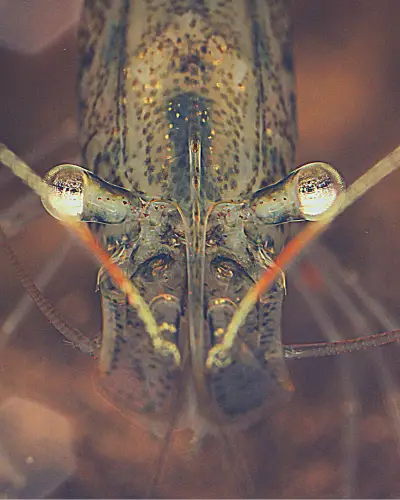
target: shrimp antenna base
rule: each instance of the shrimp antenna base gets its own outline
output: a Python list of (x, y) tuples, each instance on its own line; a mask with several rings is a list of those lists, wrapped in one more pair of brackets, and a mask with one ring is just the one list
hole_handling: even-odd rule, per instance
[[(225, 338), (229, 340), (237, 335), (238, 330), (244, 322), (247, 316), (255, 305), (259, 297), (269, 289), (280, 275), (282, 271), (294, 263), (304, 249), (325, 231), (333, 220), (352, 204), (380, 181), (393, 172), (400, 166), (400, 145), (398, 147), (377, 163), (358, 179), (345, 191), (339, 195), (335, 204), (317, 221), (310, 224), (290, 241), (275, 261), (275, 265), (267, 269), (256, 284), (251, 288), (240, 303), (227, 329)], [(365, 343), (357, 348), (338, 348), (338, 352), (334, 352), (334, 346), (330, 351), (328, 345), (319, 347), (315, 352), (326, 352), (316, 356), (324, 356), (330, 354), (338, 354), (342, 352), (348, 352), (373, 346), (369, 337), (364, 337)], [(396, 341), (400, 337), (392, 338), (388, 335), (391, 340), (376, 341), (375, 346)], [(222, 343), (218, 348), (222, 351), (229, 351), (230, 345)], [(288, 345), (284, 357), (297, 357), (290, 355), (291, 349)], [(308, 352), (312, 352), (312, 347), (303, 347)], [(364, 339), (358, 339), (359, 344)], [(308, 357), (304, 355), (299, 357)]]
[(296, 359), (311, 358), (335, 355), (353, 352), (393, 343), (400, 340), (400, 330), (394, 330), (373, 335), (353, 339), (330, 342), (295, 344), (284, 345), (283, 348), (284, 355), (286, 359)]

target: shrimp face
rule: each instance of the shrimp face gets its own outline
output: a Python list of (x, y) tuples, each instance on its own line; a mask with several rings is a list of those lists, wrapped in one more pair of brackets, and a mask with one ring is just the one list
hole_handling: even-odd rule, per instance
[(285, 178), (293, 168), (296, 127), (288, 14), (281, 3), (228, 2), (193, 5), (119, 1), (121, 2), (85, 2), (80, 29), (80, 136), (85, 166), (103, 179), (126, 189), (137, 197), (144, 211), (122, 223), (97, 228), (98, 237), (135, 284), (157, 321), (161, 337), (178, 348), (180, 361), (175, 363), (156, 350), (138, 315), (108, 277), (100, 280), (103, 314), (103, 375), (99, 381), (105, 396), (126, 408), (153, 416), (163, 423), (173, 407), (184, 405), (177, 394), (194, 391), (196, 410), (220, 424), (248, 425), (270, 408), (288, 399), (291, 386), (282, 355), (280, 321), (285, 282), (281, 279), (258, 303), (241, 327), (230, 353), (217, 351), (226, 334), (227, 327), (241, 300), (281, 249), (287, 235), (284, 227), (266, 223), (255, 207), (269, 203), (261, 190)]
[[(0, 102), (5, 117), (0, 125), (1, 140), (17, 152), (43, 176), (53, 165), (69, 162), (89, 170), (89, 177), (111, 200), (127, 201), (133, 216), (116, 224), (124, 208), (101, 204), (91, 212), (93, 232), (139, 291), (157, 324), (159, 339), (178, 350), (158, 350), (135, 309), (104, 270), (98, 277), (99, 294), (93, 292), (97, 269), (61, 227), (43, 211), (38, 200), (0, 169), (1, 222), (23, 265), (65, 319), (86, 335), (83, 351), (97, 346), (94, 359), (72, 348), (21, 294), (15, 273), (5, 258), (1, 261), (0, 491), (9, 496), (103, 496), (105, 490), (116, 496), (293, 497), (396, 496), (398, 489), (398, 378), (396, 346), (331, 359), (283, 361), (283, 346), (291, 343), (341, 340), (398, 327), (397, 295), (396, 180), (395, 175), (335, 221), (323, 239), (261, 298), (239, 329), (230, 350), (226, 351), (226, 333), (242, 299), (289, 240), (292, 223), (272, 224), (289, 216), (287, 206), (277, 203), (273, 220), (264, 209), (290, 180), (294, 167), (315, 158), (332, 162), (350, 182), (396, 144), (398, 124), (393, 92), (392, 56), (396, 45), (389, 36), (399, 13), (394, 2), (349, 7), (346, 1), (335, 3), (335, 13), (320, 2), (296, 2), (290, 12), (295, 26), (296, 86), (301, 139), (294, 159), (295, 125), (292, 113), (294, 99), (287, 18), (277, 2), (190, 2), (170, 2), (169, 12), (157, 2), (85, 2), (77, 49), (76, 34), (64, 35), (49, 51), (31, 56), (0, 51), (0, 60), (5, 69)], [(75, 80), (78, 65), (80, 124), (77, 130)], [(47, 485), (37, 482), (37, 470)], [(256, 14), (271, 6), (267, 16)]]

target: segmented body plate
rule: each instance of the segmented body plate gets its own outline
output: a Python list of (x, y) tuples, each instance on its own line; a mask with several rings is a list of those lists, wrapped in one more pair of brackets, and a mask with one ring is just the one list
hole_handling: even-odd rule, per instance
[[(107, 180), (143, 195), (150, 202), (152, 197), (165, 200), (165, 204), (149, 203), (138, 223), (100, 228), (100, 234), (103, 242), (139, 288), (148, 303), (157, 305), (157, 315), (167, 337), (179, 347), (183, 362), (177, 370), (155, 351), (139, 319), (107, 277), (101, 281), (104, 321), (103, 343), (106, 347), (108, 396), (131, 408), (165, 413), (172, 405), (180, 379), (187, 388), (190, 380), (203, 380), (208, 394), (225, 416), (234, 419), (273, 401), (280, 385), (285, 386), (287, 377), (282, 358), (279, 327), (283, 288), (281, 282), (263, 298), (240, 330), (240, 348), (229, 367), (207, 373), (204, 366), (209, 349), (220, 341), (219, 332), (223, 331), (244, 294), (271, 262), (273, 254), (281, 249), (284, 241), (283, 229), (243, 223), (230, 200), (242, 200), (258, 189), (285, 176), (293, 167), (295, 134), (295, 104), (289, 26), (283, 1), (217, 1), (89, 0), (85, 2), (80, 31), (81, 61), (80, 79), (81, 139), (86, 166)], [(227, 210), (220, 211), (213, 203), (227, 201)]]

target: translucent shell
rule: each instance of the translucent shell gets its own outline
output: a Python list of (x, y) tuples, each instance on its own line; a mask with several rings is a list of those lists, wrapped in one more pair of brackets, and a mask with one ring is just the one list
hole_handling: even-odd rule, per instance
[(277, 183), (257, 191), (250, 200), (252, 208), (256, 215), (267, 224), (278, 224), (286, 222), (303, 220), (314, 221), (319, 219), (332, 207), (339, 195), (346, 187), (340, 174), (330, 164), (319, 162), (313, 162), (305, 165), (293, 171), (286, 177)]
[(80, 221), (110, 224), (120, 224), (137, 214), (140, 205), (138, 196), (122, 188), (106, 182), (91, 172), (81, 167), (70, 164), (63, 164), (55, 167), (47, 173), (44, 180), (52, 189), (48, 197), (42, 197), (43, 206), (54, 218), (61, 219), (68, 217)]

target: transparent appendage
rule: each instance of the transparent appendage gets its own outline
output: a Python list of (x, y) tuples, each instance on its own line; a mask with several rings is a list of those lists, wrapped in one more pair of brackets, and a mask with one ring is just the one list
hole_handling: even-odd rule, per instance
[(297, 169), (277, 183), (257, 191), (250, 200), (251, 207), (255, 214), (267, 224), (279, 224), (292, 221), (314, 221), (319, 219), (333, 206), (339, 195), (346, 187), (340, 174), (330, 164), (319, 162), (307, 164)]
[(51, 215), (58, 219), (68, 217), (79, 221), (109, 224), (119, 224), (138, 214), (140, 204), (138, 196), (120, 187), (110, 184), (84, 168), (71, 164), (57, 165), (46, 174), (45, 181), (52, 189), (51, 193), (47, 198), (42, 197), (43, 206)]

